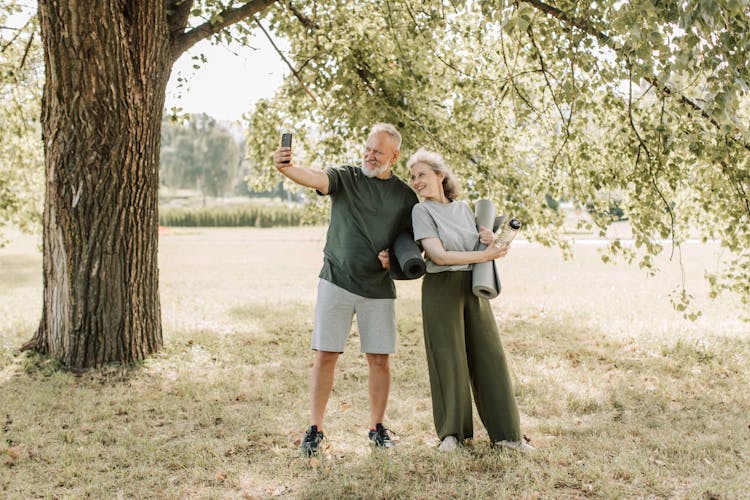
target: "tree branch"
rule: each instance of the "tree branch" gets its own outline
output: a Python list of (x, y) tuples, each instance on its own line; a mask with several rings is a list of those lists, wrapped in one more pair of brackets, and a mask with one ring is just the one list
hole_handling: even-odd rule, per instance
[[(681, 246), (676, 242), (675, 225), (675, 215), (669, 202), (658, 186), (656, 176), (653, 171), (654, 159), (649, 149), (640, 135), (636, 127), (632, 111), (632, 67), (628, 63), (629, 75), (628, 114), (629, 123), (639, 143), (639, 147), (638, 158), (640, 158), (640, 153), (641, 149), (647, 154), (647, 163), (648, 171), (652, 187), (662, 201), (664, 207), (670, 218), (670, 230), (672, 242), (672, 254), (671, 259), (674, 253), (675, 246)], [(639, 162), (636, 159), (636, 164)]]
[(224, 10), (216, 16), (217, 21), (214, 22), (208, 21), (190, 30), (178, 35), (174, 39), (172, 53), (175, 60), (184, 52), (201, 40), (206, 39), (228, 27), (240, 21), (250, 18), (276, 2), (278, 0), (252, 0), (237, 8)]
[(612, 39), (607, 35), (597, 30), (589, 20), (574, 19), (561, 10), (537, 0), (518, 0), (521, 2), (526, 3), (537, 9), (566, 23), (576, 27), (593, 36), (605, 44), (610, 45)]
[(19, 28), (4, 27), (0, 27), (2, 29), (11, 30), (16, 32), (10, 40), (0, 48), (0, 53), (2, 53), (15, 42), (15, 41), (28, 26), (32, 20), (30, 18), (24, 25), (23, 27)]
[(527, 97), (523, 95), (520, 88), (516, 84), (514, 77), (514, 72), (515, 68), (511, 68), (505, 49), (504, 36), (501, 30), (500, 37), (501, 37), (500, 44), (500, 54), (507, 72), (510, 83), (516, 94), (528, 107), (531, 110), (540, 118), (541, 114), (534, 106)]
[(554, 89), (548, 77), (549, 73), (542, 54), (536, 42), (533, 32), (532, 25), (530, 24), (527, 29), (527, 33), (538, 58), (542, 72), (546, 87), (550, 90), (552, 101), (560, 116), (561, 120), (565, 123), (566, 131), (566, 135), (569, 135), (570, 125), (570, 121), (572, 118), (572, 105), (570, 111), (570, 116), (566, 118), (557, 100)]
[[(484, 81), (496, 83), (498, 80), (494, 78), (481, 77), (467, 73), (456, 66), (456, 65), (440, 55), (436, 47), (431, 43), (432, 39), (432, 31), (424, 29), (417, 20), (412, 6), (409, 1), (403, 0), (400, 3), (402, 4), (411, 20), (414, 27), (417, 32), (424, 37), (427, 43), (429, 43), (432, 48), (432, 53), (440, 62), (453, 71), (470, 79), (475, 80), (480, 78)], [(443, 19), (445, 19), (445, 7), (443, 4)], [(451, 6), (454, 7), (454, 11), (456, 11), (456, 5), (451, 2)], [(390, 4), (388, 3), (389, 16), (390, 14)]]
[(31, 36), (30, 36), (25, 48), (21, 61), (18, 68), (19, 70), (23, 69), (34, 39), (35, 33), (32, 32)]
[(319, 29), (319, 25), (305, 15), (290, 1), (288, 5), (289, 10), (291, 10), (294, 15), (302, 24), (304, 26), (309, 29), (314, 30)]
[(255, 18), (254, 21), (260, 28), (278, 54), (289, 68), (294, 76), (300, 84), (304, 91), (312, 98), (314, 102), (318, 102), (317, 95), (308, 88), (298, 72), (278, 47), (271, 36), (261, 23), (259, 19)]
[(742, 179), (737, 179), (732, 170), (728, 166), (727, 162), (723, 159), (720, 163), (722, 169), (722, 173), (728, 178), (729, 182), (733, 183), (733, 186), (739, 197), (744, 203), (745, 207), (746, 216), (750, 216), (750, 198), (742, 183)]
[(474, 156), (463, 150), (460, 150), (453, 146), (445, 142), (431, 131), (429, 127), (421, 122), (418, 117), (400, 105), (393, 103), (384, 92), (377, 90), (370, 80), (370, 76), (375, 77), (367, 69), (357, 70), (357, 74), (364, 85), (372, 94), (375, 98), (379, 100), (388, 108), (399, 116), (405, 116), (414, 125), (425, 133), (434, 143), (439, 145), (442, 149), (455, 155), (466, 159), (478, 167), (483, 168), (483, 165)]
[[(518, 0), (565, 23), (578, 28), (587, 33), (593, 36), (616, 52), (620, 53), (624, 49), (614, 45), (611, 37), (595, 28), (592, 22), (585, 19), (576, 19), (559, 9), (538, 0)], [(721, 125), (704, 110), (689, 98), (661, 83), (657, 79), (651, 75), (639, 75), (646, 81), (667, 95), (676, 97), (680, 103), (696, 111), (721, 131)], [(740, 140), (732, 138), (748, 151), (750, 151), (750, 144), (744, 142)]]
[(630, 126), (634, 133), (639, 143), (639, 147), (643, 149), (645, 152), (650, 163), (652, 159), (652, 155), (649, 149), (643, 140), (635, 124), (632, 111), (632, 95), (633, 97), (632, 88), (632, 67), (628, 65), (629, 74), (628, 99), (628, 117)]
[(565, 131), (564, 138), (562, 143), (553, 157), (552, 163), (556, 164), (557, 160), (562, 153), (570, 138), (570, 127), (573, 115), (573, 109), (572, 104), (570, 107), (569, 116), (566, 118), (558, 102), (553, 88), (548, 76), (549, 72), (540, 49), (539, 48), (533, 33), (532, 25), (530, 23), (527, 29), (527, 33), (538, 58), (540, 64), (541, 70), (546, 86), (550, 91), (553, 103), (565, 127)]
[(169, 32), (172, 37), (179, 37), (184, 31), (194, 3), (194, 0), (165, 0), (165, 10), (167, 17), (167, 21)]

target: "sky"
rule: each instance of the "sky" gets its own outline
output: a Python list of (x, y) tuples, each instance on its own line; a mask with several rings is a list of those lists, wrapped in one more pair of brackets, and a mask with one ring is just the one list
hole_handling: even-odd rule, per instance
[[(182, 55), (174, 65), (167, 89), (166, 108), (180, 107), (184, 113), (205, 113), (217, 119), (233, 121), (241, 120), (243, 114), (249, 111), (254, 103), (263, 98), (272, 96), (289, 70), (279, 55), (264, 36), (261, 34), (250, 42), (251, 47), (239, 45), (227, 46), (215, 46), (204, 40)], [(208, 61), (197, 70), (192, 67), (197, 62), (191, 58), (203, 53)], [(186, 78), (187, 82), (179, 89), (178, 77)]]
[[(221, 45), (212, 45), (207, 41), (201, 41), (180, 57), (173, 67), (170, 80), (167, 87), (166, 108), (181, 107), (183, 113), (205, 113), (219, 120), (238, 121), (260, 99), (272, 96), (289, 70), (263, 33), (259, 33), (247, 46), (236, 44), (231, 46)], [(36, 11), (36, 2), (29, 0), (23, 2), (23, 12), (11, 16), (7, 21), (7, 25), (19, 27), (25, 24), (29, 16), (34, 15)], [(199, 56), (202, 52), (208, 61), (197, 70), (193, 68), (193, 56)], [(273, 40), (283, 51), (287, 45), (283, 40)], [(181, 89), (177, 80), (180, 76), (188, 80)]]

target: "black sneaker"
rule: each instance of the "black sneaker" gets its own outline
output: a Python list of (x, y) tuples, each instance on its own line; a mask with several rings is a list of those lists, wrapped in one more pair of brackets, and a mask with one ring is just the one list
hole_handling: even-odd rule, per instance
[(368, 435), (372, 445), (378, 448), (392, 448), (396, 446), (396, 442), (393, 441), (389, 435), (388, 430), (379, 422), (376, 426), (375, 430), (369, 430)]
[(320, 450), (320, 444), (325, 438), (323, 432), (319, 431), (317, 425), (312, 425), (307, 431), (299, 447), (300, 452), (304, 455), (311, 456), (318, 454)]

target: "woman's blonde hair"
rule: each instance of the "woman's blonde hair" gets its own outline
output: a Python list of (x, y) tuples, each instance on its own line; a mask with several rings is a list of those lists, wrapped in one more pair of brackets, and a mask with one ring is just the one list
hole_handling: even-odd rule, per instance
[(415, 164), (421, 163), (429, 166), (434, 173), (443, 175), (442, 185), (445, 196), (452, 201), (458, 198), (460, 194), (461, 188), (454, 174), (447, 166), (443, 158), (439, 153), (420, 148), (411, 156), (407, 162), (407, 167), (410, 171)]

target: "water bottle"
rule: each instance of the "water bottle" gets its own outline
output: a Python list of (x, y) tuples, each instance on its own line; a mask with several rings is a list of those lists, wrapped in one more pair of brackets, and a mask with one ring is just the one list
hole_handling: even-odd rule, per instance
[(521, 226), (521, 222), (515, 218), (511, 218), (503, 227), (497, 235), (496, 247), (501, 248), (509, 245), (516, 235)]

